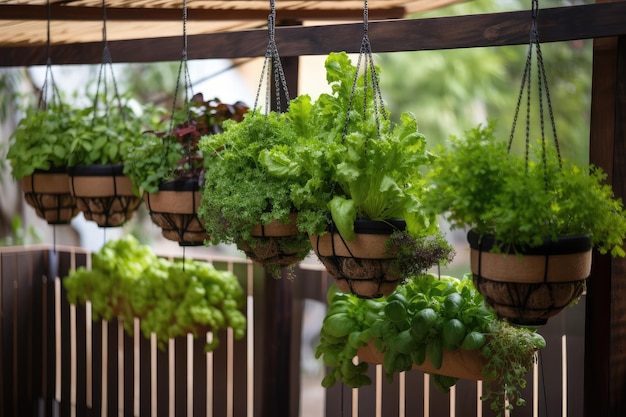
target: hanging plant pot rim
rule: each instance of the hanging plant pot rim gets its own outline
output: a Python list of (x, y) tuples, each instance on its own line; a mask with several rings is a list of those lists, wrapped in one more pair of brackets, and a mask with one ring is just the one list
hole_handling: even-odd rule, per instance
[(186, 214), (192, 214), (196, 215), (200, 204), (201, 198), (200, 194), (198, 190), (184, 189), (179, 189), (161, 190), (156, 193), (144, 193), (143, 199), (150, 213), (154, 212), (159, 213)]
[(257, 224), (252, 227), (251, 236), (256, 237), (285, 237), (298, 235), (300, 232), (297, 226), (297, 213), (290, 213), (288, 217), (289, 221), (286, 223), (278, 220), (274, 220), (265, 225)]
[(120, 176), (124, 175), (123, 170), (123, 164), (95, 164), (93, 165), (84, 165), (69, 167), (67, 171), (70, 176)]
[(33, 174), (26, 176), (21, 179), (22, 190), (26, 193), (66, 194), (70, 194), (70, 186), (68, 174), (65, 169), (57, 171), (43, 171), (36, 170)]
[(185, 178), (169, 181), (163, 182), (159, 184), (159, 191), (199, 191), (200, 188), (199, 183), (199, 178)]
[(36, 169), (32, 172), (35, 174), (67, 174), (69, 168), (65, 167), (51, 167), (48, 169)]
[(496, 242), (494, 235), (489, 234), (481, 235), (477, 233), (472, 228), (467, 235), (467, 239), (471, 248), (480, 251), (489, 252), (498, 247), (498, 253), (510, 254), (529, 255), (551, 255), (570, 254), (591, 251), (591, 244), (590, 235), (573, 235), (561, 236), (555, 241), (548, 239), (544, 239), (543, 245), (530, 247), (526, 246), (516, 246)]
[[(465, 379), (476, 380), (484, 380), (482, 373), (482, 367), (487, 363), (487, 359), (477, 350), (470, 351), (460, 348), (453, 351), (449, 351), (444, 348), (442, 365), (440, 369), (436, 369), (431, 363), (427, 355), (423, 363), (420, 365), (413, 364), (412, 369), (418, 370), (432, 374), (437, 374)], [(360, 360), (374, 364), (383, 364), (384, 353), (380, 353), (371, 339), (367, 346), (363, 346), (358, 349), (357, 354)]]
[[(354, 232), (360, 234), (370, 234), (389, 235), (396, 231), (402, 231), (406, 229), (406, 221), (402, 219), (370, 220), (371, 219), (357, 219), (354, 223)], [(331, 220), (327, 228), (327, 232), (338, 232), (334, 222)]]

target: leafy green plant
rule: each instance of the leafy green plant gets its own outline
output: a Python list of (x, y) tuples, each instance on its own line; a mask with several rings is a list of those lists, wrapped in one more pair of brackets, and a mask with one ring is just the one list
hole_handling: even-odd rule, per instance
[(121, 98), (118, 105), (111, 105), (106, 109), (102, 109), (95, 105), (84, 108), (75, 113), (75, 125), (76, 133), (69, 142), (68, 166), (108, 164), (123, 164), (127, 155), (140, 144), (142, 132), (156, 123), (158, 110), (151, 105), (147, 104), (136, 110), (137, 106), (131, 106), (130, 99), (125, 98), (123, 102)]
[(64, 168), (68, 166), (70, 154), (70, 146), (77, 136), (79, 131), (77, 123), (79, 110), (69, 105), (58, 102), (52, 102), (47, 105), (46, 109), (28, 108), (9, 140), (10, 145), (7, 156), (11, 164), (13, 178), (19, 180), (31, 174), (36, 170), (42, 170), (46, 171), (55, 168)]
[(223, 103), (217, 98), (205, 100), (202, 94), (198, 92), (190, 102), (188, 108), (178, 110), (173, 116), (173, 127), (169, 131), (161, 130), (148, 130), (135, 148), (128, 149), (124, 171), (131, 179), (133, 186), (138, 194), (145, 192), (153, 193), (157, 192), (160, 183), (179, 179), (200, 178), (204, 168), (203, 163), (204, 158), (198, 147), (201, 136), (216, 134), (222, 132), (222, 125), (225, 120), (241, 121), (248, 108), (244, 103), (238, 102), (232, 105)]
[(133, 317), (139, 317), (142, 331), (146, 337), (155, 332), (160, 347), (164, 347), (170, 338), (190, 333), (196, 336), (203, 331), (214, 331), (212, 343), (206, 345), (207, 350), (214, 350), (220, 342), (216, 332), (229, 326), (233, 328), (235, 337), (239, 339), (245, 335), (246, 320), (240, 310), (244, 300), (243, 290), (235, 276), (230, 272), (217, 270), (208, 263), (190, 260), (173, 262), (157, 257), (149, 247), (140, 245), (134, 237), (128, 236), (122, 239), (109, 241), (101, 250), (92, 255), (92, 268), (79, 267), (63, 280), (69, 302), (73, 304), (91, 302), (94, 320), (119, 318), (123, 320), (126, 331), (133, 334)]
[[(358, 387), (372, 383), (367, 374), (368, 362), (352, 363), (360, 348), (372, 342), (379, 352), (384, 353), (383, 365), (388, 380), (392, 381), (395, 373), (412, 369), (413, 365), (421, 365), (427, 361), (436, 369), (441, 368), (445, 351), (463, 350), (480, 352), (486, 361), (481, 373), (488, 382), (486, 393), (482, 400), (489, 401), (493, 410), (501, 412), (524, 404), (519, 391), (526, 385), (525, 377), (532, 366), (535, 350), (545, 347), (545, 340), (533, 330), (511, 326), (507, 322), (498, 320), (492, 311), (485, 306), (483, 298), (475, 289), (470, 278), (459, 279), (452, 277), (427, 274), (414, 277), (385, 299), (376, 300), (364, 299), (331, 289), (328, 295), (329, 308), (320, 333), (320, 343), (316, 350), (316, 356), (321, 357), (330, 369), (322, 383), (325, 388), (341, 381), (351, 387)], [(444, 391), (456, 383), (457, 378), (431, 372), (435, 386)]]
[[(295, 141), (295, 132), (287, 114), (272, 112), (264, 114), (257, 110), (247, 114), (240, 123), (228, 119), (224, 124), (224, 132), (216, 135), (203, 136), (198, 146), (205, 157), (205, 174), (201, 201), (198, 213), (213, 244), (222, 243), (233, 243), (241, 247), (253, 247), (264, 243), (264, 239), (259, 240), (251, 234), (253, 227), (258, 224), (267, 225), (274, 221), (286, 224), (290, 222), (290, 215), (296, 211), (289, 192), (294, 180), (269, 175), (259, 161), (259, 153), (277, 146), (288, 146)], [(308, 238), (303, 232), (294, 236), (274, 240), (281, 248), (283, 252), (296, 254), (292, 259), (302, 260), (310, 251), (310, 244)], [(281, 266), (277, 264), (273, 271), (277, 273)]]
[(606, 174), (598, 167), (580, 167), (566, 160), (559, 167), (559, 159), (555, 149), (543, 149), (540, 144), (530, 149), (529, 158), (509, 153), (505, 142), (496, 140), (493, 133), (495, 122), (490, 122), (486, 126), (482, 125), (468, 131), (464, 138), (452, 137), (448, 148), (440, 147), (438, 157), (428, 178), (429, 186), (424, 198), (424, 205), (433, 212), (442, 213), (455, 228), (471, 227), (479, 234), (493, 234), (502, 245), (517, 247), (540, 245), (546, 239), (556, 240), (560, 235), (590, 235), (592, 243), (600, 252), (622, 257), (626, 254), (623, 249), (623, 240), (626, 235), (626, 214), (621, 199), (615, 197), (611, 187), (605, 183)]
[(291, 198), (298, 210), (301, 229), (312, 235), (325, 233), (328, 222), (328, 212), (344, 239), (352, 240), (354, 236), (353, 222), (358, 218), (377, 220), (400, 218), (406, 220), (408, 232), (414, 235), (424, 235), (437, 230), (433, 217), (423, 213), (420, 202), (424, 180), (421, 170), (432, 162), (433, 156), (426, 151), (426, 139), (418, 130), (414, 114), (402, 113), (399, 125), (392, 125), (386, 114), (376, 114), (371, 88), (367, 88), (364, 77), (360, 76), (353, 91), (356, 68), (345, 53), (331, 53), (326, 61), (327, 80), (331, 86), (333, 94), (323, 94), (313, 103), (309, 96), (303, 95), (291, 101), (288, 116), (299, 138), (294, 144), (279, 146), (261, 152), (261, 161), (271, 175), (292, 179)]

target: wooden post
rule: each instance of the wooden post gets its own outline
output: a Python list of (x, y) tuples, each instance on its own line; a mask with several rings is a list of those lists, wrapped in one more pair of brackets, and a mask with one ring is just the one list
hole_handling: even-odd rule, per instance
[[(626, 415), (626, 330), (626, 261), (594, 253), (592, 277), (589, 281), (586, 307), (584, 416), (598, 416), (617, 417)], [(594, 57), (591, 114), (590, 162), (603, 168), (608, 174), (607, 180), (613, 187), (618, 198), (626, 199), (626, 36), (594, 39)]]
[[(278, 279), (266, 272), (263, 302), (264, 307), (264, 329), (263, 334), (257, 336), (263, 339), (262, 385), (258, 388), (263, 391), (261, 416), (287, 417), (297, 415), (299, 407), (299, 351), (293, 348), (294, 343), (299, 346), (300, 335), (293, 332), (293, 324), (295, 315), (293, 299), (294, 295), (293, 288), (294, 282), (286, 277)], [(298, 95), (298, 57), (288, 57), (281, 60), (291, 99)], [(284, 112), (287, 107), (283, 101), (281, 108)]]

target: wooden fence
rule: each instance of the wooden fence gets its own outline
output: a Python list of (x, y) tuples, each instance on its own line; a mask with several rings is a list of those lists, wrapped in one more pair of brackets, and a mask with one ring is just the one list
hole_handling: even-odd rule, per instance
[[(329, 283), (326, 273), (321, 268), (303, 266), (297, 269), (295, 279), (287, 284), (292, 286), (291, 313), (294, 325), (291, 340), (266, 340), (267, 330), (275, 316), (267, 313), (267, 303), (262, 302), (268, 282), (263, 270), (243, 260), (229, 259), (208, 259), (219, 269), (228, 269), (235, 273), (247, 294), (245, 313), (249, 322), (247, 337), (235, 341), (230, 330), (219, 334), (221, 345), (214, 353), (203, 353), (205, 340), (181, 337), (170, 341), (166, 349), (159, 349), (154, 338), (144, 338), (138, 330), (139, 322), (135, 322), (135, 336), (126, 335), (120, 322), (91, 321), (89, 306), (74, 306), (67, 303), (61, 280), (70, 269), (89, 264), (90, 254), (80, 249), (43, 246), (0, 248), (0, 416), (263, 416), (267, 409), (262, 405), (282, 387), (267, 385), (272, 381), (267, 354), (272, 343), (286, 343), (290, 353), (282, 365), (290, 368), (290, 389), (286, 390), (291, 407), (284, 415), (313, 417), (309, 410), (297, 407), (300, 382), (300, 337), (305, 299), (325, 300), (325, 292)], [(390, 384), (384, 379), (382, 367), (371, 365), (369, 372), (375, 384), (355, 390), (339, 384), (325, 391), (325, 417), (422, 416), (493, 416), (487, 405), (480, 401), (482, 383), (461, 380), (449, 395), (436, 391), (428, 376), (418, 371), (402, 373)], [(583, 416), (584, 299), (575, 307), (569, 308), (540, 329), (549, 346), (542, 351), (525, 391), (526, 407), (516, 408), (515, 416)]]

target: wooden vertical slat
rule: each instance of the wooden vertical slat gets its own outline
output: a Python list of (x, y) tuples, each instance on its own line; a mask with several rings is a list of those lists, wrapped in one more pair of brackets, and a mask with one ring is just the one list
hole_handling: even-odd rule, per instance
[(204, 351), (207, 338), (206, 333), (200, 333), (193, 343), (193, 395), (194, 401), (192, 405), (193, 409), (192, 410), (194, 416), (204, 416), (209, 417), (207, 410), (207, 380), (208, 376), (207, 369), (207, 356)]
[(133, 323), (133, 397), (133, 417), (139, 417), (141, 409), (140, 398), (141, 386), (140, 388), (141, 379), (140, 375), (141, 351), (141, 341), (140, 322), (138, 318), (134, 318)]
[[(124, 360), (122, 364), (123, 373), (122, 378), (124, 381), (123, 397), (121, 402), (124, 412), (123, 416), (125, 417), (133, 415), (134, 405), (134, 356), (134, 339), (127, 332), (123, 324), (120, 331), (123, 338), (122, 346), (124, 353)], [(130, 323), (126, 324), (132, 330), (134, 320), (133, 318), (129, 318)]]

